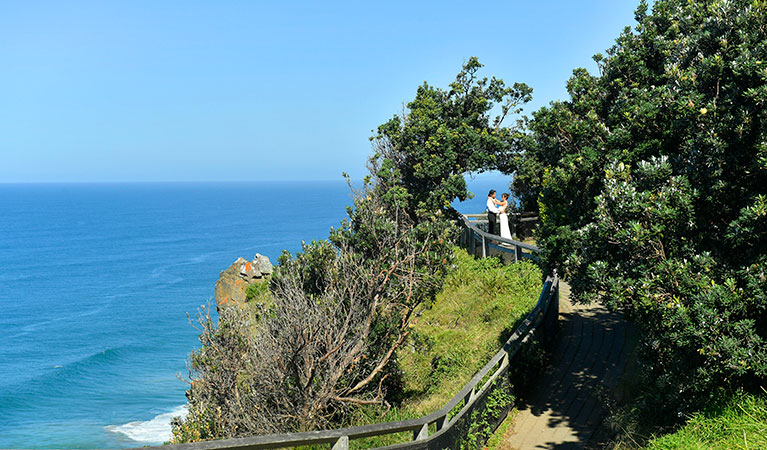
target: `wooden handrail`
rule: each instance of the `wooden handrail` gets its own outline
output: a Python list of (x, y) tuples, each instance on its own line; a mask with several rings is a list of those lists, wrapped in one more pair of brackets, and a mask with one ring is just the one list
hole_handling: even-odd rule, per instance
[(477, 236), (484, 237), (485, 239), (516, 246), (538, 253), (540, 250), (537, 246), (512, 239), (502, 237), (498, 235), (486, 232), (475, 226), (470, 220), (471, 216), (479, 216), (486, 217), (486, 215), (463, 215), (464, 225), (473, 231)]
[[(516, 213), (511, 213), (510, 216), (518, 217), (515, 220), (519, 222), (526, 222), (537, 221), (539, 220), (538, 216), (530, 216), (522, 217), (522, 214)], [(465, 217), (476, 220), (478, 222), (482, 223), (487, 222), (487, 213), (482, 213), (480, 214), (464, 214)]]

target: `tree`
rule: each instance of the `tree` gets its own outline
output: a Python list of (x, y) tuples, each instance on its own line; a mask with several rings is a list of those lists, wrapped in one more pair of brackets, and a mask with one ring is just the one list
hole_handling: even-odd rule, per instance
[[(463, 201), (469, 196), (464, 177), (465, 173), (507, 168), (516, 148), (515, 144), (520, 135), (517, 127), (510, 128), (502, 126), (505, 119), (520, 112), (520, 107), (532, 98), (532, 89), (523, 83), (515, 83), (509, 88), (499, 79), (478, 78), (477, 73), (482, 66), (476, 57), (471, 57), (465, 64), (447, 91), (424, 84), (418, 88), (415, 99), (407, 105), (407, 112), (401, 117), (396, 115), (378, 128), (377, 135), (373, 138), (376, 152), (396, 170), (401, 180), (401, 186), (411, 197), (408, 210), (414, 218), (420, 211), (429, 214), (436, 209), (450, 210), (450, 203), (456, 199)], [(490, 115), (496, 105), (500, 106), (500, 114), (491, 120)]]
[(636, 12), (636, 30), (626, 29), (605, 56), (597, 55), (600, 77), (578, 68), (568, 83), (569, 100), (554, 103), (533, 114), (514, 184), (524, 204), (538, 206), (542, 221), (538, 236), (546, 266), (562, 268), (570, 279), (576, 300), (601, 300), (625, 311), (642, 326), (647, 383), (653, 393), (645, 397), (658, 419), (672, 420), (696, 405), (718, 387), (754, 387), (767, 381), (767, 302), (765, 276), (767, 257), (767, 25), (767, 2), (738, 0), (726, 1), (659, 0), (650, 15), (643, 1)]

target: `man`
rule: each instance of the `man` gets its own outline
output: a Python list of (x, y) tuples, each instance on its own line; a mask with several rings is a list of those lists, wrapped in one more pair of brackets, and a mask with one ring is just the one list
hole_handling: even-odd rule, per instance
[(486, 205), (488, 217), (488, 232), (492, 234), (496, 234), (495, 230), (497, 221), (497, 216), (500, 212), (500, 208), (497, 206), (501, 203), (496, 198), (496, 191), (492, 189), (489, 192), (487, 201)]

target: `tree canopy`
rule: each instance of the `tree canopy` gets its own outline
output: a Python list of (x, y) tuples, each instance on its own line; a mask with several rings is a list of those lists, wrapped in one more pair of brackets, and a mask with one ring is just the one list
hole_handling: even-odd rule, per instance
[(539, 244), (544, 248), (544, 264), (561, 269), (571, 282), (574, 298), (584, 301), (599, 299), (626, 312), (642, 326), (647, 382), (654, 392), (645, 399), (667, 414), (657, 417), (674, 417), (719, 387), (751, 387), (767, 382), (767, 136), (767, 2), (748, 0), (707, 1), (657, 0), (650, 14), (644, 0), (636, 11), (636, 28), (626, 28), (606, 54), (594, 56), (601, 70), (598, 77), (578, 68), (567, 84), (570, 100), (555, 102), (533, 114), (522, 152), (515, 160), (514, 190), (527, 208), (540, 211)]
[[(519, 112), (521, 106), (532, 98), (532, 89), (523, 83), (515, 83), (509, 87), (500, 78), (479, 78), (477, 73), (482, 66), (476, 57), (472, 57), (463, 66), (448, 91), (425, 84), (417, 88), (415, 99), (407, 105), (407, 109), (402, 116), (395, 116), (379, 127), (373, 139), (377, 155), (387, 162), (381, 166), (395, 168), (400, 179), (399, 184), (411, 198), (409, 208), (413, 215), (420, 211), (429, 214), (436, 209), (449, 209), (453, 200), (466, 200), (468, 196), (464, 175), (468, 172), (479, 172), (496, 169), (506, 169), (516, 149), (515, 143), (520, 134), (517, 126), (505, 127), (502, 122)], [(491, 119), (493, 112), (499, 113)]]

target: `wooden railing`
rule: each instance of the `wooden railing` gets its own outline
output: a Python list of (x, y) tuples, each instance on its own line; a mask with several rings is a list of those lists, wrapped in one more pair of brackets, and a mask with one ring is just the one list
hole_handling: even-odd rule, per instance
[[(486, 225), (488, 223), (486, 214), (468, 214), (463, 216), (462, 230), (459, 242), (462, 247), (466, 248), (470, 254), (484, 258), (493, 254), (512, 255), (515, 262), (521, 259), (528, 259), (537, 260), (537, 255), (539, 248), (534, 245), (528, 244), (512, 239), (508, 239), (479, 229), (478, 224)], [(518, 221), (537, 221), (537, 218), (523, 218)]]
[[(379, 448), (388, 450), (399, 449), (456, 449), (470, 432), (473, 413), (484, 410), (490, 394), (496, 388), (511, 389), (508, 379), (510, 369), (516, 366), (518, 351), (533, 338), (549, 340), (556, 332), (559, 307), (559, 280), (555, 273), (545, 280), (536, 306), (526, 317), (503, 346), (477, 374), (449, 401), (441, 409), (420, 418), (330, 430), (269, 435), (192, 443), (149, 448), (168, 450), (244, 450), (267, 449), (329, 444), (333, 450), (347, 450), (352, 440), (370, 437), (391, 435), (397, 433), (412, 432), (412, 440)], [(462, 245), (476, 247), (476, 242), (482, 242), (483, 255), (487, 256), (491, 248), (500, 252), (513, 253), (515, 259), (534, 258), (537, 247), (517, 241), (505, 239), (482, 231), (467, 217), (463, 217)], [(491, 426), (496, 427), (507, 415), (510, 406), (503, 410), (495, 411), (494, 417), (486, 418)]]

